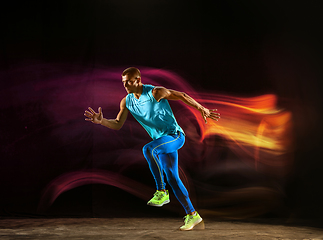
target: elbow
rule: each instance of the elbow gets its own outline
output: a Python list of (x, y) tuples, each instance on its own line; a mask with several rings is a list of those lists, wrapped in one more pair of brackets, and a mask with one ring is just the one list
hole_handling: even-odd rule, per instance
[(179, 98), (183, 101), (188, 100), (189, 99), (189, 95), (184, 92), (180, 92), (180, 94)]
[(115, 125), (114, 130), (120, 130), (122, 128), (123, 124), (124, 123), (122, 123), (118, 120), (117, 119), (115, 120), (117, 124)]

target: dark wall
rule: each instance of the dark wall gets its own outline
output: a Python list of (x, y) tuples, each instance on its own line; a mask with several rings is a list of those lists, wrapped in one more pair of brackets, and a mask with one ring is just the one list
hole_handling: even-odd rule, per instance
[[(103, 91), (95, 97), (86, 90), (95, 88), (91, 79), (101, 79), (100, 71), (107, 70), (113, 80), (127, 66), (136, 66), (145, 69), (159, 69), (179, 74), (195, 91), (235, 96), (250, 97), (271, 93), (278, 95), (278, 106), (293, 113), (294, 163), (289, 174), (275, 181), (283, 193), (283, 216), (317, 217), (322, 215), (321, 203), (323, 198), (320, 188), (322, 180), (321, 142), (322, 99), (320, 90), (322, 55), (320, 28), (322, 20), (319, 3), (290, 3), (278, 1), (212, 1), (191, 3), (176, 1), (35, 1), (17, 2), (8, 2), (2, 7), (1, 20), (0, 60), (1, 76), (1, 161), (2, 216), (41, 214), (37, 209), (44, 190), (52, 180), (66, 173), (94, 168), (101, 168), (101, 164), (95, 165), (96, 153), (104, 151), (104, 156), (117, 157), (113, 140), (133, 129), (129, 127), (117, 133), (102, 133), (92, 125), (85, 125), (82, 114), (88, 104), (97, 103), (103, 98), (112, 118), (117, 113), (118, 107), (112, 108), (111, 102), (117, 106), (121, 95), (115, 82), (101, 87), (110, 91), (106, 99)], [(66, 215), (97, 216), (100, 209), (108, 215), (113, 213), (118, 216), (118, 211), (107, 210), (100, 198), (108, 199), (106, 192), (113, 192), (118, 200), (111, 200), (110, 205), (117, 206), (125, 198), (137, 199), (117, 188), (98, 185), (81, 185), (66, 191), (44, 215)], [(127, 172), (127, 176), (141, 182), (153, 181), (146, 166), (140, 165)], [(131, 133), (135, 140), (119, 144), (120, 151), (127, 151), (150, 140)], [(230, 159), (232, 153), (221, 147), (220, 159)], [(120, 171), (121, 166), (113, 165), (112, 172)], [(222, 180), (218, 179), (217, 187), (223, 187)], [(122, 213), (127, 216), (132, 209), (127, 209)], [(118, 94), (112, 95), (112, 85)], [(189, 172), (193, 180), (195, 173)], [(78, 136), (73, 138), (71, 131)], [(63, 109), (60, 116), (60, 105)]]

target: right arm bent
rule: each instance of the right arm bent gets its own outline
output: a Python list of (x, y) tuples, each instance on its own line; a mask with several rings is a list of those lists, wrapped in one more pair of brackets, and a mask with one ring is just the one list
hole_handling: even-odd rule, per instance
[(100, 112), (96, 113), (92, 108), (89, 107), (90, 112), (86, 110), (84, 114), (87, 118), (84, 120), (89, 121), (90, 121), (96, 124), (100, 124), (111, 129), (118, 130), (122, 127), (127, 117), (129, 111), (126, 107), (126, 97), (121, 100), (120, 105), (120, 110), (116, 118), (117, 119), (107, 119), (103, 117), (103, 115), (101, 107), (99, 107), (98, 111)]

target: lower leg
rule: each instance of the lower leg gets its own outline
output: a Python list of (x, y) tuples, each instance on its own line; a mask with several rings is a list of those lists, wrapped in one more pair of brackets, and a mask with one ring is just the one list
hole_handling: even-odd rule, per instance
[(159, 191), (166, 191), (165, 188), (166, 185), (164, 181), (163, 171), (162, 166), (158, 157), (153, 150), (155, 147), (154, 141), (152, 141), (144, 146), (143, 149), (143, 154), (149, 166), (149, 168), (154, 178), (156, 185), (156, 189)]
[[(182, 182), (174, 184), (172, 182), (174, 181), (168, 180), (169, 185), (171, 186), (174, 194), (183, 207), (186, 213), (186, 214), (193, 215), (196, 213), (196, 212), (192, 204), (187, 190)], [(179, 180), (175, 181), (178, 182), (178, 181)]]
[(182, 205), (186, 212), (186, 214), (194, 215), (195, 214), (195, 210), (192, 204), (187, 190), (179, 177), (178, 170), (178, 155), (176, 150), (175, 152), (164, 154), (159, 155), (161, 162), (169, 184), (172, 188), (173, 192), (178, 200)]

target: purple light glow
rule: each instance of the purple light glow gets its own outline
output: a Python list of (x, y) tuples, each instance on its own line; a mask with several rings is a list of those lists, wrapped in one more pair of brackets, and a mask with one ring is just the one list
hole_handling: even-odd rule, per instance
[[(121, 131), (115, 131), (84, 121), (83, 112), (90, 106), (96, 109), (101, 106), (105, 118), (114, 118), (118, 112), (120, 101), (126, 94), (121, 81), (122, 68), (117, 68), (82, 70), (73, 75), (70, 66), (58, 65), (56, 66), (36, 66), (6, 73), (2, 77), (9, 79), (22, 78), (23, 84), (8, 86), (1, 91), (2, 109), (17, 109), (21, 106), (33, 106), (17, 113), (25, 132), (17, 132), (14, 139), (5, 146), (6, 151), (16, 154), (14, 149), (24, 149), (21, 154), (30, 155), (26, 160), (30, 166), (41, 169), (40, 178), (46, 179), (47, 175), (54, 176), (44, 189), (38, 208), (40, 212), (46, 211), (60, 194), (74, 188), (87, 184), (108, 184), (119, 188), (147, 201), (154, 191), (139, 179), (132, 179), (129, 173), (134, 166), (144, 169), (149, 176), (148, 167), (140, 149), (150, 140), (148, 135), (130, 115)], [(276, 108), (276, 95), (268, 95), (246, 98), (196, 92), (184, 79), (172, 72), (164, 70), (140, 67), (143, 83), (151, 84), (185, 92), (209, 108), (217, 108), (221, 115), (219, 122), (210, 120), (206, 126), (199, 112), (181, 103), (171, 103), (175, 116), (187, 135), (186, 145), (179, 151), (181, 177), (194, 202), (196, 191), (214, 192), (208, 202), (204, 202), (205, 207), (220, 203), (221, 198), (233, 203), (239, 199), (260, 199), (264, 196), (278, 197), (279, 193), (270, 187), (248, 188), (232, 191), (219, 192), (213, 187), (222, 184), (212, 180), (220, 174), (235, 171), (249, 179), (251, 171), (255, 175), (275, 176), (279, 178), (288, 174), (293, 163), (292, 124), (292, 113)], [(250, 211), (244, 209), (240, 215), (249, 216), (264, 212), (273, 205), (264, 205), (259, 211), (255, 208)], [(36, 156), (41, 159), (45, 156), (46, 162), (40, 164), (34, 160), (35, 151), (27, 147), (35, 139), (39, 139), (33, 148), (42, 153)], [(226, 158), (219, 156), (226, 150), (231, 154)], [(176, 211), (176, 205), (166, 207)], [(193, 171), (194, 178), (190, 177)]]

